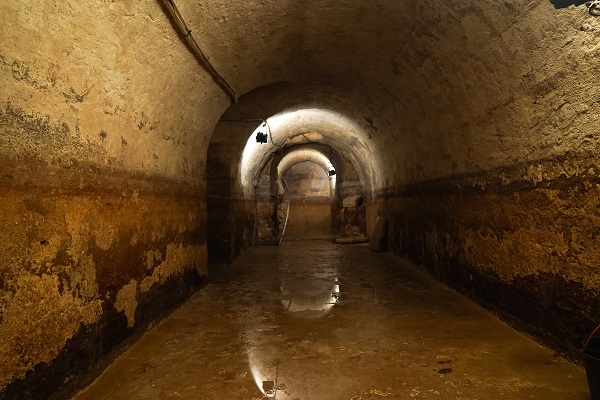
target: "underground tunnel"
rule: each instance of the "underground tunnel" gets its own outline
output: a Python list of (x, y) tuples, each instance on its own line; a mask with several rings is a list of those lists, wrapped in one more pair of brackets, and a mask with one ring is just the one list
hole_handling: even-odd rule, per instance
[(594, 382), (600, 393), (600, 349), (596, 376), (584, 370), (583, 344), (600, 321), (600, 175), (597, 119), (600, 91), (595, 82), (600, 24), (598, 2), (564, 1), (336, 1), (98, 0), (87, 2), (36, 0), (0, 3), (0, 399), (126, 398), (255, 399), (495, 398), (588, 399)]

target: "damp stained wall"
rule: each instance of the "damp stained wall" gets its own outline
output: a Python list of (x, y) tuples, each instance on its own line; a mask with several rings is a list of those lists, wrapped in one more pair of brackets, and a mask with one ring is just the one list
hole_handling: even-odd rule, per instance
[(204, 153), (196, 151), (208, 142), (200, 133), (211, 128), (215, 121), (192, 111), (222, 107), (228, 102), (182, 44), (158, 3), (92, 1), (84, 3), (36, 1), (32, 2), (3, 2), (0, 9), (0, 398), (46, 398), (86, 372), (114, 348), (187, 297), (206, 273), (206, 221), (204, 175)]
[[(600, 19), (590, 16), (583, 6), (557, 9), (547, 0), (487, 2), (464, 0), (407, 2), (318, 0), (262, 1), (182, 0), (177, 2), (208, 57), (239, 95), (240, 105), (229, 108), (228, 100), (190, 53), (156, 1), (113, 2), (96, 0), (83, 4), (38, 0), (30, 2), (8, 2), (0, 5), (0, 238), (0, 391), (44, 397), (90, 365), (154, 316), (150, 310), (162, 310), (182, 299), (206, 271), (206, 158), (211, 159), (209, 140), (225, 149), (215, 158), (228, 173), (215, 177), (229, 182), (230, 205), (222, 208), (239, 241), (225, 243), (235, 256), (252, 238), (253, 210), (238, 181), (242, 151), (252, 128), (216, 126), (221, 115), (266, 118), (291, 111), (322, 110), (350, 121), (348, 130), (324, 120), (314, 131), (352, 161), (364, 186), (368, 228), (378, 215), (389, 219), (391, 249), (414, 261), (560, 351), (576, 356), (580, 340), (599, 318), (598, 199), (599, 186), (597, 112), (600, 92), (593, 78), (599, 66)], [(299, 113), (288, 131), (306, 126)]]

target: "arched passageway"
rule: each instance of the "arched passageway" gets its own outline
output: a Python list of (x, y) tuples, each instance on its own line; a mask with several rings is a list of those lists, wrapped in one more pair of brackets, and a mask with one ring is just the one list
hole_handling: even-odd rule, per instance
[(284, 201), (289, 205), (286, 217), (285, 229), (282, 233), (282, 237), (286, 240), (301, 240), (321, 238), (327, 238), (331, 236), (331, 218), (332, 188), (328, 171), (312, 161), (303, 161), (292, 165), (287, 169), (282, 170), (281, 180), (285, 182)]
[[(333, 234), (352, 239), (375, 238), (385, 248), (494, 312), (554, 351), (580, 363), (582, 340), (600, 320), (600, 254), (597, 243), (600, 222), (597, 113), (600, 91), (592, 79), (599, 67), (597, 5), (583, 6), (580, 1), (445, 1), (231, 0), (94, 1), (86, 3), (35, 0), (0, 3), (0, 338), (0, 398), (46, 398), (71, 394), (96, 368), (195, 293), (208, 280), (210, 262), (220, 274), (255, 244), (278, 244), (281, 238), (279, 176), (278, 165), (288, 154), (311, 150), (323, 154), (335, 168), (336, 183), (331, 195), (330, 214)], [(256, 130), (264, 121), (267, 141), (256, 142)]]
[[(232, 261), (243, 249), (253, 244), (277, 244), (281, 242), (289, 204), (284, 198), (285, 191), (281, 177), (289, 165), (301, 161), (318, 160), (328, 175), (330, 170), (336, 171), (331, 177), (330, 222), (334, 235), (347, 236), (364, 236), (368, 228), (367, 210), (373, 195), (373, 186), (380, 173), (379, 166), (374, 157), (378, 151), (367, 141), (368, 133), (362, 125), (349, 116), (324, 108), (301, 106), (304, 101), (298, 99), (298, 104), (281, 109), (279, 104), (272, 104), (269, 112), (274, 115), (253, 114), (256, 106), (256, 93), (271, 94), (289, 86), (277, 85), (259, 89), (245, 96), (225, 113), (216, 127), (208, 149), (207, 178), (209, 205), (213, 198), (220, 204), (209, 217), (208, 228), (213, 238), (209, 240), (209, 256), (211, 245), (216, 246), (213, 254), (228, 254), (222, 261)], [(265, 144), (257, 139), (257, 134), (264, 138)], [(224, 171), (228, 171), (226, 179), (220, 178)], [(247, 235), (250, 229), (254, 230), (251, 235)], [(218, 199), (229, 199), (226, 203)]]

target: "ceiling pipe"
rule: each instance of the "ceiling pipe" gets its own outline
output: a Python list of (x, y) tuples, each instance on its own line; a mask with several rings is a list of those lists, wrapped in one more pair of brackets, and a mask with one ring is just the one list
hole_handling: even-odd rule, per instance
[(191, 48), (192, 51), (202, 65), (207, 71), (218, 85), (227, 93), (231, 100), (232, 104), (237, 103), (237, 97), (235, 92), (231, 86), (227, 82), (214, 67), (199, 46), (192, 34), (191, 30), (186, 23), (174, 1), (175, 0), (162, 0), (177, 26)]

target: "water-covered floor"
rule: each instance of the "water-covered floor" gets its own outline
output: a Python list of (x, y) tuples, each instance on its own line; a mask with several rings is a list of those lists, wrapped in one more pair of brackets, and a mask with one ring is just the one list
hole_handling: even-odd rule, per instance
[(491, 315), (392, 255), (371, 253), (363, 246), (334, 245), (326, 241), (287, 241), (280, 247), (260, 247), (249, 249), (234, 266), (212, 269), (207, 284), (183, 306), (149, 332), (113, 363), (95, 383), (78, 395), (75, 399), (154, 399), (251, 400), (264, 398), (263, 390), (271, 390), (278, 400), (449, 399), (589, 399), (583, 369), (571, 364), (512, 329)]

